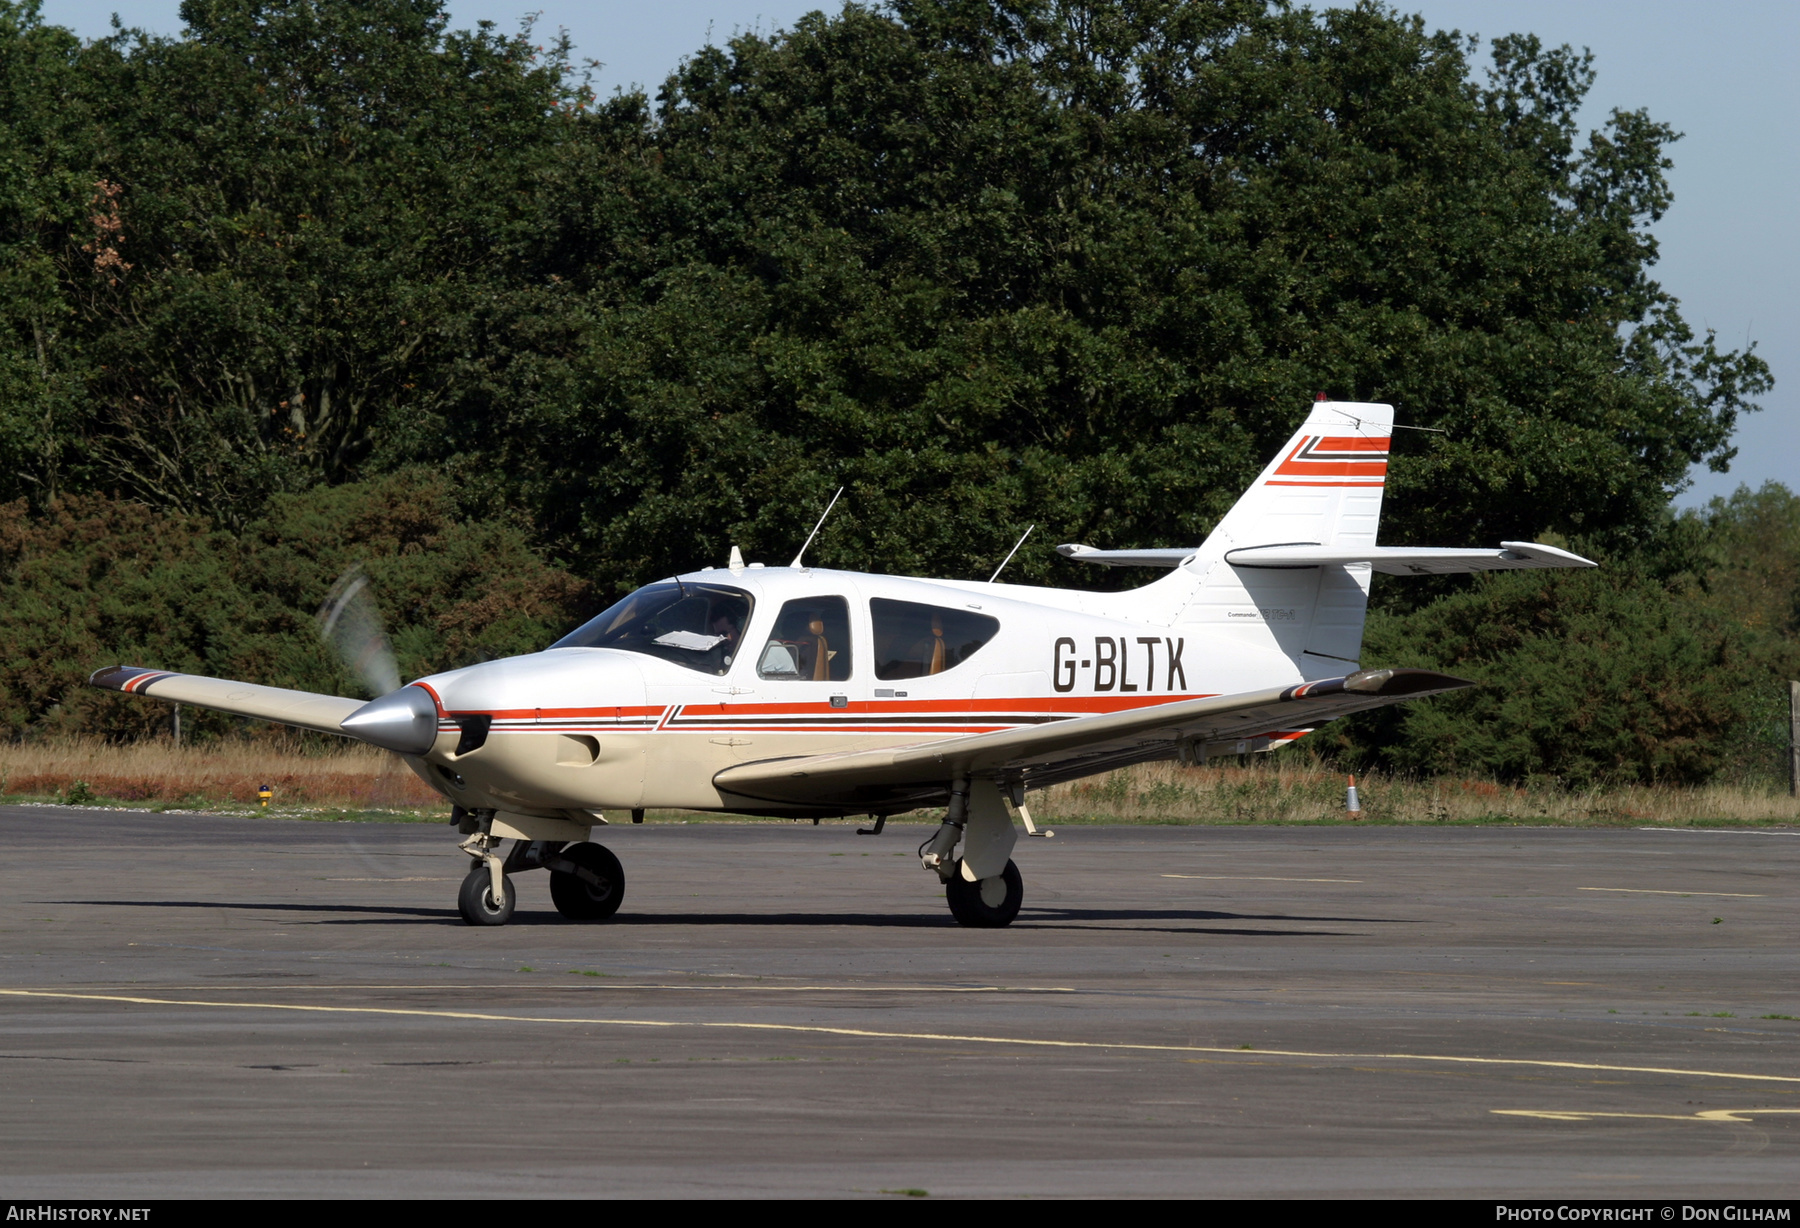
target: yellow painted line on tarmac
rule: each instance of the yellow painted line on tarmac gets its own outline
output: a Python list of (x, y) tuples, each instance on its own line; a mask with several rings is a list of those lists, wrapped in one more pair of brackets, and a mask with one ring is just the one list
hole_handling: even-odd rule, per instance
[(972, 987), (787, 985), (725, 985), (649, 983), (633, 984), (621, 977), (590, 978), (580, 972), (539, 973), (538, 975), (581, 976), (580, 982), (562, 980), (538, 982), (514, 981), (479, 984), (283, 984), (166, 986), (168, 991), (181, 990), (204, 992), (266, 992), (270, 990), (316, 992), (343, 990), (392, 991), (555, 991), (578, 992), (655, 990), (710, 992), (925, 993), (968, 994), (1075, 994), (1083, 992), (1073, 987), (1033, 987), (977, 986)]
[(1177, 879), (1263, 881), (1333, 883), (1359, 883), (1364, 880), (1351, 880), (1332, 878), (1306, 878), (1267, 876), (1227, 875), (1193, 875), (1164, 873), (1161, 877)]
[(1679, 896), (1697, 896), (1743, 898), (1766, 898), (1760, 893), (1733, 893), (1616, 888), (1608, 887), (1579, 887), (1577, 890), (1601, 892), (1672, 895)]
[(1602, 1119), (1630, 1119), (1749, 1124), (1757, 1116), (1800, 1114), (1800, 1108), (1755, 1108), (1710, 1110), (1692, 1114), (1667, 1114), (1581, 1111), (1577, 1110), (1489, 1110), (1494, 1114), (1554, 1120), (1583, 1121)]
[(706, 1029), (837, 1036), (866, 1039), (1002, 1045), (1069, 1050), (1117, 1050), (1133, 1052), (1224, 1054), (1255, 1063), (1274, 1057), (1328, 1060), (1384, 1060), (1697, 1077), (1800, 1085), (1800, 1077), (1682, 1068), (1672, 1068), (1533, 1059), (1399, 1053), (1355, 1053), (1267, 1049), (1247, 1050), (1235, 1047), (1091, 1041), (879, 1030), (802, 1024), (533, 1016), (417, 1008), (268, 1003), (223, 1002), (21, 989), (0, 989), (0, 996), (149, 1005), (403, 1017), (574, 1026), (668, 1029)]

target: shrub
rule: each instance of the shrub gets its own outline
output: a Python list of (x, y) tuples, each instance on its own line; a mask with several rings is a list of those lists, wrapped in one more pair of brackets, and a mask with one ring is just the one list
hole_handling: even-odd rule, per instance
[(1510, 781), (1549, 776), (1574, 786), (1605, 782), (1700, 783), (1723, 766), (1726, 745), (1746, 720), (1756, 686), (1770, 677), (1755, 638), (1735, 621), (1717, 618), (1700, 604), (1624, 566), (1593, 571), (1484, 576), (1467, 589), (1406, 615), (1370, 614), (1363, 664), (1432, 666), (1482, 685), (1435, 699), (1359, 715), (1325, 732), (1346, 759), (1394, 770), (1438, 774), (1488, 774)]

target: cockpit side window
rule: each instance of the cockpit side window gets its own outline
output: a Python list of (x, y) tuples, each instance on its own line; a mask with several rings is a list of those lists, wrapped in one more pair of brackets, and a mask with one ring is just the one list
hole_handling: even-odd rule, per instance
[(742, 590), (715, 585), (664, 581), (641, 588), (553, 644), (550, 648), (603, 647), (643, 653), (698, 671), (720, 675), (729, 671), (753, 609), (753, 597)]
[(798, 598), (784, 604), (758, 660), (758, 676), (767, 680), (848, 681), (852, 671), (852, 650), (847, 601), (840, 596)]
[(999, 631), (998, 619), (965, 609), (875, 598), (870, 601), (877, 677), (882, 680), (906, 679), (940, 674), (966, 661)]

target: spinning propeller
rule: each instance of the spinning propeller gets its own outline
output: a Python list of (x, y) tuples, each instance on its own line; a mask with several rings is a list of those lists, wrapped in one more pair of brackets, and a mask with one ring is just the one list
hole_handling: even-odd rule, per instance
[(395, 653), (384, 631), (367, 576), (358, 564), (345, 572), (333, 586), (317, 614), (320, 635), (375, 699), (341, 721), (342, 731), (379, 747), (404, 754), (420, 754), (429, 749), (435, 740), (438, 722), (435, 703), (429, 694), (417, 687), (402, 689)]
[(396, 691), (401, 686), (395, 654), (384, 630), (370, 587), (370, 580), (359, 565), (352, 565), (333, 585), (317, 614), (320, 635), (374, 698)]

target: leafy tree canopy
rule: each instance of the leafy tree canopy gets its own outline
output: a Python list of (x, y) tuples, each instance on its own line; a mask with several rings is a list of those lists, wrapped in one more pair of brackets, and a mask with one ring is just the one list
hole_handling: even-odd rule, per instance
[[(699, 53), (649, 103), (623, 97), (588, 119), (546, 172), (542, 234), (521, 256), (530, 272), (482, 323), (488, 340), (443, 425), (444, 457), (507, 458), (491, 475), (496, 498), (525, 503), (586, 568), (641, 576), (720, 551), (729, 536), (777, 554), (839, 483), (851, 491), (819, 558), (866, 568), (982, 575), (1028, 520), (1056, 539), (1123, 545), (1197, 541), (1299, 419), (1315, 392), (1396, 403), (1405, 422), (1446, 432), (1406, 434), (1390, 488), (1388, 541), (1490, 541), (1552, 530), (1623, 549), (1659, 531), (1667, 498), (1696, 460), (1725, 464), (1734, 417), (1767, 382), (1761, 361), (1694, 338), (1648, 272), (1656, 250), (1648, 229), (1666, 206), (1667, 128), (1631, 111), (1582, 140), (1571, 118), (1593, 79), (1589, 59), (1521, 37), (1499, 40), (1489, 81), (1470, 80), (1466, 43), (1378, 7), (1318, 12), (1244, 3), (1103, 5), (910, 2), (806, 18), (788, 33)], [(1056, 565), (1042, 549), (1019, 566), (1045, 579)]]
[[(731, 540), (779, 554), (839, 483), (851, 492), (818, 547), (820, 561), (900, 571), (983, 575), (1024, 525), (1115, 546), (1197, 541), (1318, 392), (1395, 402), (1405, 422), (1446, 432), (1406, 435), (1390, 488), (1390, 541), (1481, 542), (1553, 531), (1621, 549), (1654, 534), (1690, 463), (1726, 463), (1734, 418), (1768, 382), (1761, 360), (1694, 337), (1650, 275), (1671, 131), (1634, 111), (1583, 137), (1572, 116), (1594, 80), (1589, 58), (1521, 35), (1498, 40), (1487, 80), (1471, 77), (1469, 43), (1378, 5), (1318, 11), (1239, 0), (909, 0), (805, 16), (792, 30), (700, 50), (659, 91), (593, 106), (562, 45), (449, 28), (439, 0), (187, 0), (181, 38), (124, 34), (85, 45), (40, 21), (33, 2), (0, 5), (0, 358), (0, 437), (13, 497), (104, 489), (241, 528), (270, 494), (426, 462), (441, 469), (472, 504), (524, 509), (548, 546), (612, 589), (721, 555)], [(1041, 547), (1016, 563), (1026, 578), (1050, 579), (1055, 562)]]

